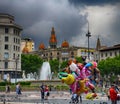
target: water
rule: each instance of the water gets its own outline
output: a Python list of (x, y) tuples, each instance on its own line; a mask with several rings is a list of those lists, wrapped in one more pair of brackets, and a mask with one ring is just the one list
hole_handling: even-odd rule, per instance
[(40, 80), (51, 80), (51, 74), (52, 76), (51, 71), (51, 70), (49, 62), (43, 62), (40, 72)]

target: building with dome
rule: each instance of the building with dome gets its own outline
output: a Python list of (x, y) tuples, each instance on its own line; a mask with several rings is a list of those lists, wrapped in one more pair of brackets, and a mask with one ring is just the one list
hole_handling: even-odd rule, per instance
[[(60, 62), (65, 61), (66, 61), (70, 58), (81, 57), (79, 56), (87, 57), (88, 53), (88, 48), (86, 47), (80, 47), (74, 46), (70, 46), (68, 41), (67, 40), (63, 40), (63, 42), (62, 42), (60, 47), (57, 46), (57, 44), (58, 40), (57, 40), (54, 27), (52, 27), (51, 34), (49, 40), (49, 45), (48, 49), (47, 47), (45, 47), (44, 43), (40, 43), (38, 47), (38, 50), (37, 51), (29, 52), (29, 54), (36, 54), (40, 56), (43, 60), (47, 61), (56, 59), (60, 61)], [(94, 50), (93, 48), (90, 48), (90, 54), (93, 54)]]

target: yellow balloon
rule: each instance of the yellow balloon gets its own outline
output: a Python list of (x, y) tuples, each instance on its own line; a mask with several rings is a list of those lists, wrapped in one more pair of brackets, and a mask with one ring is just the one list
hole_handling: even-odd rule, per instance
[(63, 83), (66, 83), (64, 84), (70, 85), (74, 83), (75, 81), (75, 79), (73, 75), (72, 74), (68, 74), (68, 76), (66, 77), (64, 77), (61, 79)]
[(87, 80), (85, 79), (83, 80), (79, 80), (80, 87), (78, 88), (76, 93), (79, 95), (82, 94), (80, 93), (88, 92), (89, 89), (85, 86), (85, 84)]

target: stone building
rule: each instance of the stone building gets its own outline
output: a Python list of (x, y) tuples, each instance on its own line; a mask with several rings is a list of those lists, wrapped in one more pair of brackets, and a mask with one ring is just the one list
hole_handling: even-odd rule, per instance
[(96, 51), (94, 53), (95, 61), (100, 62), (98, 61), (105, 60), (107, 58), (112, 58), (116, 56), (120, 55), (120, 44), (119, 44), (112, 46), (108, 47), (106, 46), (102, 46), (100, 40), (98, 36), (96, 47)]
[[(42, 59), (47, 61), (55, 59), (59, 60), (60, 62), (65, 61), (66, 61), (70, 58), (73, 58), (82, 56), (87, 57), (88, 53), (88, 49), (87, 47), (83, 47), (71, 46), (69, 44), (67, 41), (68, 40), (63, 40), (63, 42), (62, 42), (60, 47), (57, 46), (58, 40), (57, 40), (55, 32), (54, 27), (52, 27), (51, 34), (49, 41), (49, 45), (48, 49), (47, 47), (45, 47), (44, 43), (40, 43), (38, 49), (38, 50), (31, 52), (28, 53), (31, 54), (35, 54), (39, 55)], [(93, 54), (95, 50), (92, 48), (90, 48), (90, 56), (93, 55)]]
[(6, 80), (8, 75), (9, 76), (11, 77), (20, 76), (14, 73), (17, 73), (21, 71), (21, 50), (20, 52), (21, 35), (22, 27), (20, 25), (16, 24), (14, 20), (14, 16), (8, 14), (0, 13), (0, 79), (4, 79)]

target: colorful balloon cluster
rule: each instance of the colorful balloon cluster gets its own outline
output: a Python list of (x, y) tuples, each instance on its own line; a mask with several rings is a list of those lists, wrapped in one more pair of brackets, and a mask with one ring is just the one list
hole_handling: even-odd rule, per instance
[(70, 89), (71, 89), (73, 94), (75, 93), (75, 94), (79, 95), (83, 93), (84, 93), (88, 94), (86, 96), (87, 99), (92, 99), (96, 97), (98, 95), (95, 92), (95, 85), (99, 82), (100, 76), (100, 72), (98, 68), (97, 67), (97, 62), (94, 62), (96, 61), (86, 63), (85, 65), (81, 63), (77, 63), (75, 59), (71, 59), (73, 60), (69, 60), (68, 65), (68, 67), (64, 68), (64, 70), (58, 73), (59, 78), (61, 79), (62, 83), (64, 83), (68, 85), (69, 85)]

